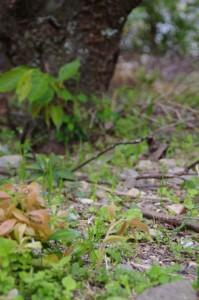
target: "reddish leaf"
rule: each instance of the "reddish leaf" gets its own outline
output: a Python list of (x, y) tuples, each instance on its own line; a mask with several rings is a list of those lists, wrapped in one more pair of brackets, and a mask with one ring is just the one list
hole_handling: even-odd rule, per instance
[(2, 236), (6, 235), (11, 232), (12, 232), (14, 228), (16, 223), (17, 223), (17, 220), (15, 219), (10, 219), (8, 220), (3, 222), (0, 226), (0, 236)]
[(1, 200), (10, 199), (11, 196), (7, 193), (4, 191), (0, 190), (0, 202)]
[(113, 202), (108, 206), (108, 209), (111, 222), (113, 219), (114, 219), (116, 206), (115, 205)]
[(28, 218), (24, 215), (22, 211), (18, 209), (13, 209), (11, 212), (12, 215), (17, 219), (27, 224), (30, 222)]
[(30, 226), (35, 230), (36, 236), (40, 238), (43, 241), (47, 241), (50, 236), (51, 233), (50, 228), (49, 226), (45, 225), (40, 225), (33, 223), (31, 223)]
[(27, 214), (31, 219), (31, 221), (37, 224), (48, 224), (50, 221), (50, 215), (47, 210), (42, 209), (40, 210), (35, 210), (28, 213)]
[(143, 222), (136, 218), (132, 218), (129, 222), (128, 220), (129, 225), (134, 227), (141, 231), (142, 231), (150, 235), (148, 226), (143, 223)]
[(118, 233), (118, 235), (122, 235), (125, 230), (127, 226), (127, 224), (128, 223), (124, 222), (121, 227)]

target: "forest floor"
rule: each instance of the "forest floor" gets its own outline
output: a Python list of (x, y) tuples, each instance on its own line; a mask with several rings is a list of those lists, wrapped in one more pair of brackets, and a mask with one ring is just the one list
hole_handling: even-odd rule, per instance
[[(28, 148), (13, 153), (12, 146), (16, 139), (8, 130), (1, 129), (0, 184), (28, 184), (32, 181), (38, 181), (46, 193), (45, 198), (51, 215), (55, 212), (72, 216), (67, 226), (80, 235), (62, 239), (45, 247), (44, 256), (48, 253), (53, 254), (58, 252), (70, 254), (70, 259), (67, 263), (67, 270), (61, 270), (59, 276), (55, 267), (44, 271), (37, 268), (25, 271), (30, 278), (27, 282), (22, 275), (12, 275), (16, 280), (10, 289), (11, 296), (1, 296), (0, 299), (105, 299), (113, 300), (132, 299), (181, 299), (182, 293), (187, 300), (198, 299), (191, 286), (195, 281), (195, 287), (199, 290), (198, 258), (199, 254), (199, 118), (198, 74), (193, 67), (185, 77), (182, 70), (173, 80), (174, 74), (169, 77), (171, 69), (160, 76), (150, 67), (136, 69), (136, 78), (127, 77), (128, 87), (117, 89), (110, 99), (110, 107), (104, 102), (104, 109), (101, 113), (97, 130), (98, 138), (94, 145), (87, 141), (73, 147), (73, 152), (65, 156), (36, 154), (32, 155)], [(151, 290), (149, 295), (141, 292), (157, 285), (161, 290)], [(113, 89), (120, 77), (123, 72), (116, 74), (112, 84)], [(53, 292), (44, 279), (55, 285)], [(65, 289), (65, 294), (60, 294), (61, 283)], [(92, 111), (94, 119), (98, 111)], [(16, 294), (18, 298), (13, 298), (12, 292)], [(181, 280), (188, 280), (181, 285)], [(176, 280), (176, 286), (171, 284)], [(130, 65), (131, 72), (134, 67)]]

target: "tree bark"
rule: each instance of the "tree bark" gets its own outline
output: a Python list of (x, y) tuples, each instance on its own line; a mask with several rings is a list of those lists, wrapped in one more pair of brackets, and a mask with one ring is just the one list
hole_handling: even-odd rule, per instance
[(33, 67), (38, 66), (44, 71), (56, 75), (59, 68), (67, 62), (80, 57), (81, 61), (79, 89), (87, 94), (105, 91), (112, 76), (119, 52), (119, 43), (123, 27), (128, 15), (140, 2), (140, 0), (75, 0), (1, 0), (0, 21), (0, 70), (4, 71), (14, 66), (25, 64)]

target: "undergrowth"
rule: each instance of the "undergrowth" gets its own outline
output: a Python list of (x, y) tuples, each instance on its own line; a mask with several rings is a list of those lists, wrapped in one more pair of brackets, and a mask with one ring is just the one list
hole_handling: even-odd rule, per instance
[[(165, 156), (169, 158), (178, 157), (179, 161), (185, 158), (197, 160), (196, 148), (198, 141), (197, 115), (198, 99), (193, 93), (193, 85), (184, 83), (187, 88), (185, 93), (178, 92), (178, 88), (174, 89), (172, 84), (168, 99), (167, 84), (158, 91), (155, 87), (157, 75), (149, 76), (144, 69), (140, 70), (138, 78), (134, 88), (125, 87), (118, 89), (114, 95), (101, 100), (94, 96), (92, 98), (93, 108), (87, 111), (82, 105), (89, 99), (82, 93), (73, 95), (65, 88), (64, 81), (73, 78), (78, 81), (79, 62), (75, 61), (60, 68), (57, 79), (34, 68), (18, 67), (3, 75), (0, 80), (0, 92), (14, 91), (13, 103), (21, 109), (21, 103), (25, 103), (24, 111), (29, 110), (37, 121), (44, 117), (47, 126), (54, 127), (54, 140), (64, 143), (70, 148), (64, 157), (31, 153), (33, 145), (37, 144), (37, 136), (24, 137), (23, 143), (14, 143), (21, 135), (21, 126), (17, 127), (14, 132), (4, 128), (0, 133), (0, 154), (10, 154), (14, 151), (20, 154), (22, 158), (16, 172), (11, 170), (7, 177), (2, 178), (0, 192), (0, 294), (15, 300), (30, 299), (96, 299), (123, 300), (140, 293), (147, 288), (182, 278), (179, 274), (181, 266), (174, 264), (166, 268), (157, 263), (144, 271), (135, 270), (130, 263), (131, 259), (139, 264), (139, 244), (145, 245), (154, 243), (158, 246), (163, 245), (172, 253), (174, 260), (180, 264), (183, 258), (194, 259), (199, 250), (192, 247), (196, 239), (190, 241), (177, 237), (175, 233), (163, 230), (152, 239), (147, 221), (143, 218), (141, 210), (135, 205), (131, 205), (129, 209), (124, 209), (123, 202), (128, 202), (129, 198), (122, 199), (113, 194), (119, 182), (119, 174), (122, 169), (136, 165), (142, 155), (147, 155), (148, 145), (146, 141), (135, 146), (129, 145), (121, 145), (84, 169), (93, 185), (89, 197), (97, 203), (96, 191), (98, 182), (105, 182), (112, 188), (107, 193), (108, 205), (93, 207), (77, 210), (70, 202), (78, 197), (83, 197), (78, 189), (78, 183), (72, 169), (82, 163), (89, 153), (99, 151), (118, 140), (125, 141), (153, 134), (160, 143), (166, 142), (169, 146)], [(186, 193), (184, 206), (189, 216), (198, 219), (198, 207), (196, 201), (198, 194), (198, 178), (185, 181), (181, 187)], [(163, 185), (157, 191), (160, 198), (169, 197), (173, 204), (180, 204), (181, 200), (174, 190)], [(109, 170), (113, 165), (116, 171), (113, 175)], [(69, 145), (74, 139), (79, 142)], [(197, 277), (195, 288), (199, 286)], [(75, 158), (70, 157), (73, 151)], [(71, 108), (67, 112), (66, 107)]]

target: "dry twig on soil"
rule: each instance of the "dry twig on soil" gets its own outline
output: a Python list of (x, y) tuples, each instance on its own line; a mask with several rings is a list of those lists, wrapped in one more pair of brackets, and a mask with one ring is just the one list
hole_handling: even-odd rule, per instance
[[(143, 216), (149, 219), (152, 219), (157, 220), (161, 222), (166, 222), (164, 223), (170, 224), (174, 226), (178, 226), (182, 228), (185, 227), (188, 229), (195, 230), (193, 231), (199, 232), (199, 224), (194, 223), (187, 220), (187, 221), (183, 219), (180, 219), (176, 217), (171, 217), (161, 213), (159, 213), (152, 211), (147, 210), (142, 208), (141, 211), (142, 209)], [(172, 233), (172, 230), (171, 231)]]
[(91, 162), (92, 161), (97, 159), (101, 156), (108, 152), (108, 151), (112, 150), (118, 146), (121, 145), (133, 145), (138, 144), (144, 141), (148, 141), (152, 139), (152, 136), (146, 136), (148, 137), (144, 137), (134, 140), (135, 141), (118, 142), (117, 142), (109, 147), (100, 152), (94, 156), (87, 160), (81, 164), (72, 169), (72, 172), (76, 171), (80, 169), (84, 166)]

